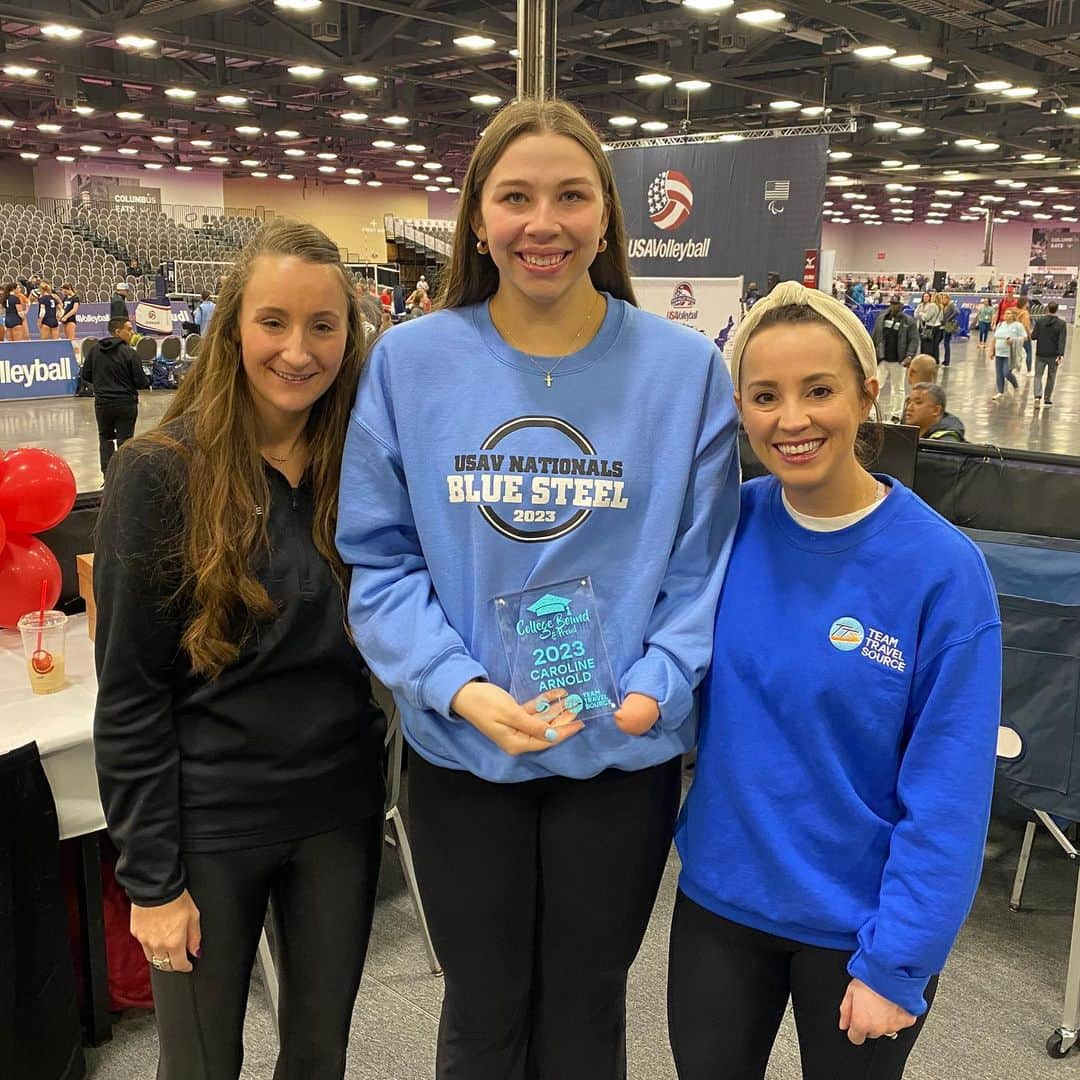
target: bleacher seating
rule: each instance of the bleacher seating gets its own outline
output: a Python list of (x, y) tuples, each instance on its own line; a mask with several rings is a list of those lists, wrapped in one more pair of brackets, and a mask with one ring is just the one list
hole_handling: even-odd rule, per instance
[(408, 218), (399, 218), (391, 213), (384, 216), (384, 227), (387, 240), (396, 244), (405, 245), (426, 256), (430, 256), (438, 263), (443, 263), (450, 258), (455, 224), (452, 220)]

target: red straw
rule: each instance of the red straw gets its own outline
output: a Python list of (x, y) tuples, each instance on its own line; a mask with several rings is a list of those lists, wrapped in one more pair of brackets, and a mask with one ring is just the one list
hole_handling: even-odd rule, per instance
[(39, 630), (37, 639), (36, 652), (40, 652), (42, 648), (43, 631), (44, 617), (47, 599), (48, 579), (43, 579), (41, 585), (39, 623)]

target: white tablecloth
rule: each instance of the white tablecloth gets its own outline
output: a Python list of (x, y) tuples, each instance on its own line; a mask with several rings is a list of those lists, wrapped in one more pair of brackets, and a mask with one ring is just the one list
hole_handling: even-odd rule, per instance
[(92, 643), (88, 638), (85, 614), (70, 618), (67, 630), (65, 663), (67, 684), (63, 690), (45, 696), (32, 693), (27, 676), (20, 633), (0, 630), (0, 755), (35, 740), (57, 805), (61, 840), (75, 837), (105, 828), (95, 773), (92, 740), (92, 725), (97, 686)]

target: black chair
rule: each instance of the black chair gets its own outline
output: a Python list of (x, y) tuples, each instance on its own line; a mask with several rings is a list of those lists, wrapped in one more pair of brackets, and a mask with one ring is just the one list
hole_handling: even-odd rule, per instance
[(162, 341), (160, 350), (162, 358), (170, 362), (174, 362), (180, 359), (182, 348), (182, 344), (179, 338), (171, 336), (166, 338)]
[(156, 359), (158, 352), (158, 344), (157, 340), (151, 337), (142, 337), (137, 343), (135, 347), (137, 354), (144, 365), (151, 364)]
[(185, 354), (188, 360), (194, 360), (199, 354), (202, 342), (202, 338), (200, 334), (196, 332), (187, 335), (183, 342)]

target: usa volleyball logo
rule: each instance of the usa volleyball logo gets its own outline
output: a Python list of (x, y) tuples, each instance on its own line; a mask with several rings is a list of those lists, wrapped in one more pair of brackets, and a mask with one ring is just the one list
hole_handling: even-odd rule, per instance
[(649, 216), (654, 225), (663, 230), (673, 230), (679, 228), (689, 217), (693, 204), (693, 189), (687, 176), (675, 170), (665, 170), (657, 175), (648, 188), (647, 196)]

